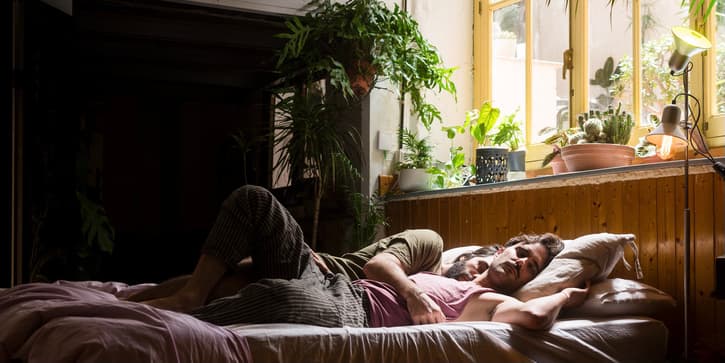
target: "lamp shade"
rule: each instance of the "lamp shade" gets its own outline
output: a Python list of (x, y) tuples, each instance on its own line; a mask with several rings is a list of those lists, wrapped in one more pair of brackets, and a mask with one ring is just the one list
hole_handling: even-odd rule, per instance
[(711, 42), (701, 34), (689, 28), (679, 26), (672, 28), (672, 31), (674, 39), (675, 49), (669, 61), (669, 64), (671, 71), (676, 72), (682, 71), (684, 69), (690, 58), (699, 53), (708, 49), (712, 46)]
[(661, 121), (657, 128), (656, 128), (645, 137), (647, 141), (658, 146), (662, 144), (663, 137), (670, 136), (672, 139), (673, 146), (681, 146), (687, 144), (687, 138), (680, 126), (681, 110), (677, 105), (669, 104), (663, 110)]

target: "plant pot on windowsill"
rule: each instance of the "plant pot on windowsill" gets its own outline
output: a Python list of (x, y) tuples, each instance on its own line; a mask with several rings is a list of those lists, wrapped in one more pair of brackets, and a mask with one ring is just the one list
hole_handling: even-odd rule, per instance
[(508, 165), (508, 148), (504, 147), (479, 147), (476, 151), (476, 178), (477, 184), (483, 184), (507, 181)]
[(634, 158), (634, 148), (630, 146), (626, 145), (603, 143), (584, 143), (565, 146), (561, 150), (561, 156), (565, 163), (568, 171), (580, 171), (631, 165)]
[(557, 153), (552, 159), (549, 164), (551, 165), (553, 174), (555, 175), (558, 174), (567, 173), (568, 171), (566, 164), (562, 158), (560, 153)]
[(427, 173), (426, 169), (400, 169), (399, 173), (398, 182), (399, 189), (403, 192), (412, 192), (430, 190), (431, 186), (432, 174)]

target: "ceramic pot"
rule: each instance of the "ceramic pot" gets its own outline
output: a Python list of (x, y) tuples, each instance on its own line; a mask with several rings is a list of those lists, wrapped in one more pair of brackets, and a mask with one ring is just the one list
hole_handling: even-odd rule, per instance
[(525, 164), (526, 150), (518, 150), (514, 151), (509, 151), (508, 156), (508, 165), (509, 171), (525, 171)]
[(631, 165), (634, 155), (634, 148), (627, 145), (600, 143), (585, 143), (581, 144), (569, 145), (561, 148), (561, 156), (565, 163), (568, 171), (579, 171)]
[(553, 174), (559, 174), (568, 172), (566, 164), (562, 158), (560, 153), (556, 155), (555, 155), (549, 164), (552, 168)]
[(479, 147), (476, 151), (476, 178), (477, 184), (481, 184), (507, 181), (508, 167), (508, 148), (502, 147)]
[(401, 169), (399, 172), (398, 188), (403, 192), (411, 192), (429, 190), (431, 187), (431, 174), (427, 173), (425, 169)]

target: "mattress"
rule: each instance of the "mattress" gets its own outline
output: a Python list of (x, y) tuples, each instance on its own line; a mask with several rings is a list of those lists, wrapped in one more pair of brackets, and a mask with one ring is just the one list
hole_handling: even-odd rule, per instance
[(234, 325), (226, 327), (246, 338), (254, 362), (484, 362), (665, 362), (668, 331), (662, 322), (644, 317), (620, 317), (613, 319), (560, 319), (549, 331), (532, 331), (505, 323), (487, 322), (462, 322), (387, 328), (331, 328), (294, 324), (278, 324)]

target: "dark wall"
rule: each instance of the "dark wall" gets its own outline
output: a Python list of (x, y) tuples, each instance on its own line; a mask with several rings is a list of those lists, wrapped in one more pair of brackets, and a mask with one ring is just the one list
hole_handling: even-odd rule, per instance
[[(243, 154), (231, 136), (240, 132), (250, 139), (263, 136), (270, 121), (269, 97), (264, 88), (274, 79), (273, 56), (280, 43), (273, 35), (283, 30), (280, 18), (182, 5), (163, 1), (75, 0), (72, 18), (36, 1), (27, 15), (27, 62), (31, 94), (26, 103), (26, 165), (29, 171), (23, 183), (26, 187), (26, 281), (32, 276), (53, 280), (86, 278), (132, 282), (155, 281), (191, 271), (223, 197), (245, 182), (269, 186), (268, 144), (257, 144)], [(115, 231), (113, 254), (99, 252), (100, 243), (89, 243), (81, 227), (81, 206), (76, 191), (102, 210)], [(52, 258), (40, 275), (29, 266), (38, 266), (45, 257)]]
[(0, 35), (0, 55), (0, 67), (3, 76), (0, 77), (0, 98), (1, 102), (0, 107), (0, 232), (0, 270), (0, 287), (9, 287), (11, 283), (12, 256), (11, 225), (11, 175), (12, 139), (11, 135), (12, 113), (12, 96), (13, 72), (11, 62), (13, 54), (12, 47), (13, 1), (3, 1), (0, 5), (1, 20)]

